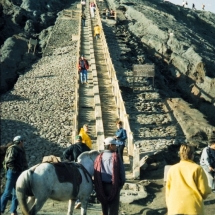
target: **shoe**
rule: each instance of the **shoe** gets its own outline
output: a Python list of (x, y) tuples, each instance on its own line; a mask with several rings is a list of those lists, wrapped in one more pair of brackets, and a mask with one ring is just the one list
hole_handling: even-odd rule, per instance
[(80, 202), (76, 204), (75, 209), (80, 209), (81, 207), (81, 202)]

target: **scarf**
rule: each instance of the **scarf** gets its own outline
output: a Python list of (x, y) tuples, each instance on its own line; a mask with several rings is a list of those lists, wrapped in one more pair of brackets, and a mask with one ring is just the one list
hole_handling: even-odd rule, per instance
[(106, 196), (104, 192), (101, 176), (101, 167), (102, 157), (103, 153), (102, 153), (98, 156), (97, 157), (94, 163), (94, 173), (95, 189), (97, 196), (98, 199), (101, 203), (106, 204), (108, 203), (106, 202), (111, 202), (112, 200), (115, 196), (118, 190), (119, 184), (119, 158), (117, 153), (115, 152), (113, 153), (112, 154), (113, 164), (112, 183), (112, 190), (110, 196)]

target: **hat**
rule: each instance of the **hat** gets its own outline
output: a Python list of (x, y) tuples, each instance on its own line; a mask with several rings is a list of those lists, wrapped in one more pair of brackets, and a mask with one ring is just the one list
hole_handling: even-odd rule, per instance
[(84, 57), (84, 54), (81, 54), (81, 57)]
[(14, 136), (13, 142), (19, 143), (20, 141), (24, 141), (23, 137), (21, 136), (16, 136), (15, 138)]
[(76, 140), (80, 140), (81, 142), (82, 138), (80, 135), (79, 136), (78, 134), (75, 138)]
[(104, 145), (108, 145), (112, 144), (119, 145), (113, 137), (107, 137), (104, 141)]

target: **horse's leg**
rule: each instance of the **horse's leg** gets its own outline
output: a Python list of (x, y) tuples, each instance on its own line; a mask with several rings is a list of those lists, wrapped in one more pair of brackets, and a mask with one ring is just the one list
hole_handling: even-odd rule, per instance
[(35, 202), (35, 197), (33, 196), (29, 196), (27, 202), (28, 210), (30, 211), (33, 206)]
[(68, 210), (67, 215), (73, 215), (74, 208), (75, 204), (75, 200), (70, 199), (68, 205)]
[(48, 198), (47, 196), (40, 196), (39, 198), (41, 199), (36, 198), (35, 200), (35, 204), (33, 206), (30, 210), (30, 214), (32, 215), (36, 215), (39, 210), (41, 209)]
[(87, 198), (83, 198), (81, 201), (81, 215), (87, 215), (87, 208), (88, 202), (88, 198), (86, 199)]

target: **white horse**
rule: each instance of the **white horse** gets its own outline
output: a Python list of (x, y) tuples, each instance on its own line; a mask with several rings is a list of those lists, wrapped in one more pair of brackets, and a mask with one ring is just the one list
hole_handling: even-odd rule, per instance
[[(82, 179), (77, 196), (73, 196), (73, 184), (69, 182), (60, 183), (56, 174), (55, 169), (53, 165), (49, 163), (43, 163), (35, 167), (35, 166), (23, 172), (19, 177), (16, 184), (16, 188), (17, 198), (19, 202), (21, 210), (24, 215), (36, 215), (37, 213), (42, 207), (48, 198), (55, 200), (61, 201), (65, 201), (69, 200), (68, 209), (67, 215), (72, 215), (76, 199), (79, 199), (81, 203), (81, 215), (87, 215), (87, 208), (88, 200), (93, 189), (92, 177), (94, 172), (94, 161), (99, 152), (94, 150), (93, 151), (83, 152), (78, 158), (78, 163), (82, 164), (89, 174), (84, 173), (83, 168), (78, 168), (81, 175)], [(64, 175), (69, 174), (67, 171)], [(27, 203), (27, 197), (29, 198)]]

